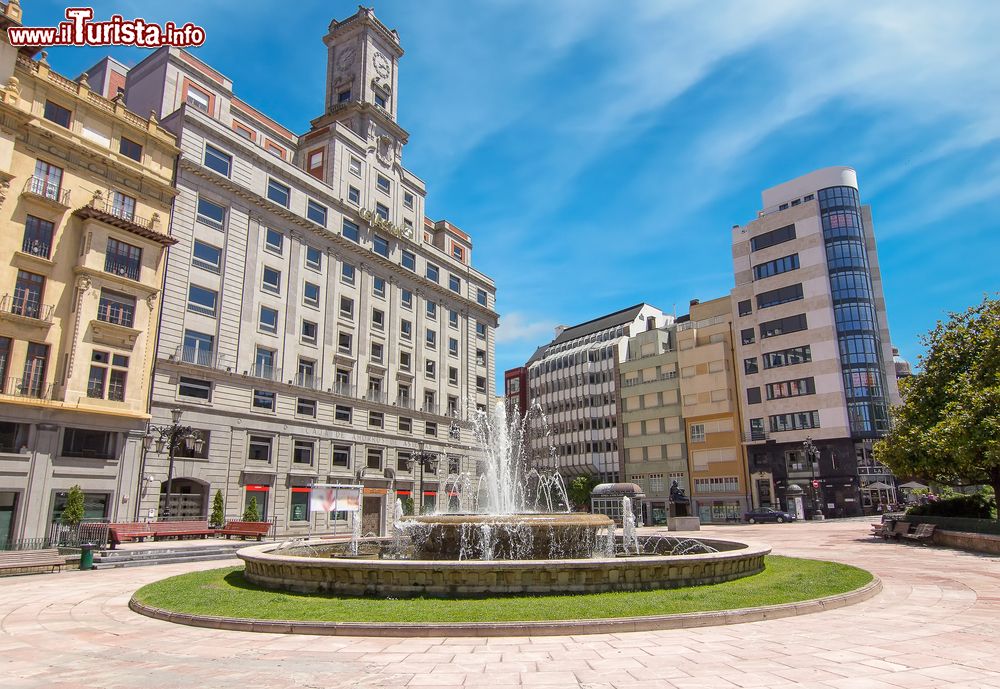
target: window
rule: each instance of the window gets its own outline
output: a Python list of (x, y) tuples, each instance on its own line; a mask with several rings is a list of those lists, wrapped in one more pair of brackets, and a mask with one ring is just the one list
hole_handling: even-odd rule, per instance
[(373, 235), (373, 248), (374, 252), (388, 259), (390, 251), (388, 240), (378, 235)]
[(333, 451), (332, 462), (333, 466), (344, 467), (349, 467), (350, 461), (350, 446), (346, 445), (333, 445)]
[(832, 274), (830, 278), (832, 296), (835, 302), (846, 300), (855, 300), (859, 299), (870, 300), (872, 297), (870, 280), (866, 271), (846, 271)]
[(275, 410), (276, 394), (272, 392), (255, 389), (253, 391), (253, 400), (252, 404), (253, 408), (272, 412)]
[(485, 307), (488, 305), (488, 298), (486, 290), (478, 289), (477, 292), (477, 302), (481, 305)]
[(317, 323), (303, 319), (301, 325), (301, 341), (308, 344), (315, 344), (317, 340), (318, 327)]
[(189, 289), (187, 309), (192, 312), (198, 313), (209, 316), (215, 316), (218, 296), (217, 292), (194, 284), (190, 284)]
[(487, 386), (486, 377), (482, 376), (477, 376), (476, 381), (476, 387), (478, 392), (487, 392)]
[(431, 359), (425, 359), (425, 375), (429, 378), (433, 379), (436, 378), (436, 362)]
[(338, 348), (340, 352), (347, 354), (351, 354), (353, 348), (352, 344), (353, 336), (349, 333), (340, 333), (338, 337)]
[(361, 175), (362, 165), (361, 161), (359, 159), (352, 157), (349, 163), (349, 171), (353, 174), (359, 176)]
[(212, 202), (202, 197), (199, 197), (197, 208), (197, 220), (201, 223), (219, 230), (223, 230), (226, 213), (226, 209), (222, 206)]
[(756, 297), (758, 310), (802, 299), (803, 297), (803, 291), (801, 282), (800, 283), (761, 293)]
[(430, 436), (437, 437), (437, 422), (426, 421), (425, 424), (425, 435)]
[(459, 277), (453, 275), (449, 275), (449, 289), (457, 293), (461, 293), (461, 281)]
[(377, 187), (380, 191), (388, 194), (391, 190), (391, 183), (388, 178), (378, 173), (376, 181)]
[(195, 240), (193, 246), (192, 265), (199, 268), (215, 273), (219, 273), (221, 268), (221, 258), (222, 250), (219, 248), (201, 241)]
[(142, 146), (139, 144), (124, 137), (121, 137), (120, 141), (119, 152), (123, 155), (136, 161), (141, 161), (142, 157)]
[(338, 92), (337, 97), (337, 103), (345, 103), (351, 101), (351, 90), (349, 89)]
[(437, 305), (435, 302), (427, 301), (425, 304), (425, 309), (427, 318), (432, 320), (436, 320), (437, 314)]
[(414, 205), (414, 195), (409, 192), (404, 192), (403, 199), (403, 203), (406, 208), (412, 209)]
[(430, 329), (426, 329), (425, 337), (426, 345), (429, 349), (436, 349), (436, 332)]
[(267, 333), (276, 334), (278, 325), (278, 310), (261, 305), (259, 313), (259, 330)]
[(751, 300), (743, 300), (738, 303), (738, 308), (739, 316), (747, 316), (752, 313)]
[(141, 248), (113, 239), (108, 238), (106, 249), (105, 264), (104, 271), (110, 273), (138, 281), (140, 279), (142, 252)]
[(335, 405), (335, 421), (350, 423), (352, 419), (352, 408), (344, 405)]
[(283, 148), (277, 145), (272, 142), (265, 140), (265, 150), (270, 153), (276, 155), (281, 158), (284, 159), (286, 152)]
[(104, 459), (113, 459), (115, 455), (115, 434), (111, 432), (74, 428), (66, 428), (64, 432), (62, 452), (62, 456)]
[(70, 110), (51, 101), (46, 101), (44, 109), (44, 118), (53, 122), (65, 128), (69, 128), (71, 122), (72, 114)]
[(401, 305), (405, 308), (412, 309), (413, 298), (412, 291), (405, 289), (401, 289)]
[(280, 232), (271, 228), (267, 228), (265, 232), (265, 249), (266, 249), (281, 256), (283, 249), (284, 235)]
[(410, 371), (411, 367), (411, 353), (407, 351), (400, 351), (399, 356), (399, 364), (400, 370), (406, 371)]
[(369, 448), (367, 452), (366, 466), (370, 469), (380, 470), (382, 469), (383, 449)]
[(269, 179), (267, 187), (267, 198), (277, 204), (287, 208), (290, 202), (290, 188), (287, 186), (273, 179)]
[(122, 355), (111, 355), (107, 352), (95, 350), (92, 354), (92, 362), (88, 379), (87, 396), (91, 398), (104, 399), (121, 402), (125, 400), (125, 390), (129, 357)]
[(274, 440), (272, 436), (254, 435), (249, 435), (248, 459), (256, 461), (271, 462), (272, 449)]
[(412, 432), (412, 419), (408, 417), (399, 417), (398, 426), (399, 431), (408, 433)]
[(691, 442), (705, 442), (705, 424), (691, 424), (689, 428), (690, 432)]
[(42, 160), (37, 160), (34, 175), (31, 181), (30, 192), (42, 196), (51, 200), (59, 201), (61, 196), (61, 183), (63, 170)]
[[(134, 326), (135, 301), (134, 297), (104, 289), (102, 289), (98, 309), (98, 320), (130, 328)], [(5, 368), (0, 364), (0, 372)]]
[(795, 228), (794, 224), (769, 231), (751, 239), (751, 251), (757, 251), (772, 246), (792, 240), (796, 238)]
[(401, 266), (415, 272), (415, 268), (416, 264), (415, 254), (404, 249), (401, 253)]
[(478, 337), (486, 339), (487, 335), (487, 324), (480, 322), (476, 322), (476, 333)]
[(815, 394), (815, 385), (813, 377), (767, 384), (766, 387), (767, 399), (769, 400)]
[(324, 153), (323, 149), (317, 149), (309, 153), (307, 157), (307, 172), (316, 178), (322, 180), (324, 177)]
[(798, 253), (787, 256), (754, 266), (753, 269), (755, 280), (759, 280), (776, 275), (791, 271), (799, 268), (799, 262)]
[(348, 201), (355, 205), (360, 205), (360, 190), (353, 186), (349, 186), (348, 193)]
[(275, 294), (280, 294), (281, 271), (264, 265), (262, 276), (262, 283), (261, 288), (265, 291), (271, 292)]
[(307, 245), (305, 255), (305, 265), (309, 268), (319, 271), (322, 269), (322, 251), (316, 248)]
[(354, 266), (347, 263), (342, 264), (341, 277), (342, 282), (349, 285), (355, 285), (355, 278), (356, 270)]
[(387, 107), (387, 100), (385, 95), (380, 91), (376, 90), (374, 93), (374, 100), (376, 105), (381, 108), (386, 109)]
[(370, 411), (369, 414), (369, 419), (368, 423), (369, 427), (378, 428), (384, 428), (384, 415), (382, 412)]
[(209, 144), (206, 144), (203, 163), (206, 167), (226, 177), (230, 177), (232, 165), (232, 157), (223, 151)]
[(298, 398), (296, 406), (296, 414), (312, 418), (315, 418), (317, 413), (317, 404), (316, 400), (304, 398)]
[(751, 344), (755, 342), (755, 330), (752, 328), (741, 330), (741, 344), (746, 345)]
[(752, 405), (761, 403), (761, 393), (759, 387), (753, 387), (751, 388), (747, 388), (746, 392), (747, 396), (747, 403)]
[(239, 136), (249, 141), (254, 142), (256, 141), (256, 133), (249, 128), (236, 122), (233, 122), (233, 129)]
[(452, 251), (453, 257), (460, 261), (464, 262), (464, 251), (462, 247), (457, 244), (452, 244)]
[(373, 276), (372, 289), (375, 296), (381, 297), (385, 297), (385, 281), (383, 277)]
[(271, 379), (281, 376), (279, 370), (275, 368), (276, 352), (273, 350), (258, 346), (256, 348), (255, 362), (253, 372), (253, 376)]
[(358, 226), (354, 223), (344, 218), (342, 228), (342, 234), (345, 238), (355, 242), (360, 242), (360, 235)]
[(389, 221), (389, 211), (388, 207), (381, 203), (376, 203), (375, 214), (379, 216), (382, 220)]
[(807, 363), (811, 361), (811, 350), (809, 345), (807, 345), (763, 354), (763, 363), (765, 369), (775, 368), (793, 365), (801, 363)]
[(25, 222), (25, 229), (22, 244), (22, 251), (33, 256), (38, 256), (46, 259), (50, 258), (54, 231), (54, 223), (27, 214)]
[(384, 330), (385, 320), (385, 316), (384, 311), (377, 309), (372, 309), (372, 327), (377, 330)]
[(486, 354), (485, 350), (477, 349), (476, 352), (476, 359), (477, 365), (482, 366), (486, 366)]
[(758, 363), (756, 357), (752, 357), (744, 359), (744, 366), (745, 374), (749, 375), (758, 373)]
[(185, 377), (179, 377), (177, 395), (184, 397), (188, 397), (207, 401), (211, 401), (212, 384), (208, 381)]
[(449, 367), (448, 372), (448, 382), (453, 385), (458, 385), (459, 381), (459, 371), (457, 367)]
[(774, 415), (769, 417), (770, 432), (779, 432), (793, 430), (802, 430), (806, 429), (819, 428), (820, 424), (818, 411), (809, 411), (786, 414)]
[(312, 465), (315, 452), (315, 442), (308, 440), (302, 440), (296, 439), (293, 443), (293, 463), (297, 464)]
[(797, 315), (766, 322), (760, 324), (760, 334), (762, 339), (800, 331), (807, 329), (806, 314), (799, 314)]
[(130, 222), (134, 221), (135, 217), (136, 199), (114, 189), (111, 194), (111, 204), (110, 213), (116, 217), (123, 219)]
[(340, 307), (339, 312), (341, 316), (352, 321), (354, 312), (354, 301), (351, 297), (342, 296), (340, 302)]
[(427, 263), (425, 274), (426, 278), (436, 283), (439, 281), (439, 268), (433, 264)]
[(384, 346), (382, 343), (372, 342), (370, 348), (370, 355), (373, 362), (379, 364), (383, 363), (384, 351)]
[(454, 356), (458, 356), (459, 350), (459, 343), (458, 339), (454, 338), (449, 338), (448, 343), (448, 350), (450, 355)]
[(320, 300), (320, 286), (316, 284), (307, 281), (304, 283), (303, 296), (303, 300), (306, 305), (318, 307)]
[(310, 498), (311, 490), (307, 487), (292, 487), (290, 497), (290, 511), (289, 520), (293, 522), (301, 522), (310, 521)]
[(307, 218), (313, 222), (323, 227), (325, 227), (327, 223), (327, 208), (321, 204), (311, 199), (309, 199), (307, 203)]
[(210, 113), (210, 95), (204, 91), (188, 83), (185, 102), (193, 107), (206, 113)]

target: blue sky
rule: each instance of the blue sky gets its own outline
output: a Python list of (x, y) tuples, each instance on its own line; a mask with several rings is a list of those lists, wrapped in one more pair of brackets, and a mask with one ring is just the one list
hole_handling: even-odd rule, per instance
[[(719, 297), (732, 287), (730, 227), (754, 218), (762, 189), (830, 164), (856, 167), (864, 202), (872, 204), (893, 342), (915, 363), (920, 336), (949, 311), (962, 309), (1000, 288), (1000, 40), (1000, 3), (974, 2), (750, 0), (617, 2), (572, 0), (468, 2), (394, 0), (375, 3), (377, 16), (400, 34), (405, 53), (401, 65), (399, 121), (411, 133), (403, 163), (428, 182), (428, 215), (450, 220), (474, 236), (474, 264), (497, 281), (500, 321), (497, 372), (521, 363), (558, 323), (572, 324), (642, 301), (682, 314), (689, 300)], [(171, 2), (100, 2), (96, 13), (204, 25), (209, 40), (196, 54), (235, 81), (236, 94), (300, 134), (322, 110), (326, 51), (320, 40), (330, 20), (355, 13), (357, 2)], [(53, 49), (49, 63), (73, 77), (109, 51), (97, 47)], [(61, 19), (64, 3), (24, 1), (26, 24), (49, 24)], [(142, 59), (138, 49), (111, 51), (127, 65)]]

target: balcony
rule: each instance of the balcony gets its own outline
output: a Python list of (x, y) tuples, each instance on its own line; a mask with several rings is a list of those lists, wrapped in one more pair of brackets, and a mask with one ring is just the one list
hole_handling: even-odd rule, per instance
[(425, 402), (421, 407), (420, 411), (435, 415), (439, 415), (440, 409), (438, 405), (430, 402)]
[(322, 389), (322, 382), (319, 377), (308, 373), (300, 372), (295, 376), (294, 381), (289, 381), (289, 384), (292, 384), (296, 386), (317, 390)]
[(51, 325), (52, 319), (53, 305), (42, 304), (28, 294), (6, 294), (0, 300), (0, 317), (23, 324), (47, 327)]
[(201, 347), (180, 347), (175, 354), (171, 357), (174, 361), (179, 360), (184, 363), (211, 368), (218, 368), (219, 361), (221, 359), (213, 349), (208, 349)]
[(21, 194), (26, 197), (39, 200), (51, 206), (64, 210), (69, 208), (70, 202), (70, 189), (62, 190), (60, 184), (52, 182), (45, 178), (33, 176), (27, 180)]
[(31, 237), (26, 235), (23, 240), (22, 245), (22, 252), (31, 256), (47, 260), (50, 260), (52, 246), (51, 239), (47, 239), (36, 237)]
[(28, 378), (12, 377), (5, 380), (1, 380), (0, 394), (4, 396), (31, 399), (50, 399), (51, 395), (52, 385), (40, 380), (35, 380)]
[(766, 442), (769, 438), (769, 434), (762, 430), (753, 430), (748, 432), (743, 432), (741, 435), (741, 441), (745, 444)]
[(394, 406), (402, 408), (411, 410), (415, 410), (416, 406), (415, 399), (410, 397), (399, 397), (394, 401)]
[(355, 387), (345, 382), (336, 382), (331, 390), (335, 394), (348, 397), (355, 397), (356, 393)]
[(257, 362), (254, 365), (248, 374), (253, 377), (275, 382), (281, 382), (282, 378), (281, 373), (281, 369), (268, 364)]
[(387, 404), (387, 394), (382, 391), (369, 389), (365, 394), (363, 399), (367, 401), (383, 404)]
[(156, 212), (149, 219), (136, 216), (133, 210), (104, 199), (101, 194), (96, 194), (92, 199), (89, 204), (74, 211), (74, 215), (84, 219), (94, 219), (148, 240), (154, 241), (164, 246), (174, 245), (177, 241), (160, 230), (161, 220)]
[(141, 261), (119, 254), (110, 254), (106, 254), (105, 261), (104, 271), (108, 273), (136, 281), (140, 281), (141, 267)]

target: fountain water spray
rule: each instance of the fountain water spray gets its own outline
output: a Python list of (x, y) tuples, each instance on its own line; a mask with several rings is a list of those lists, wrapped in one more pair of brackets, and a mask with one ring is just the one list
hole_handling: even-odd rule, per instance
[(639, 545), (635, 515), (633, 511), (631, 498), (628, 496), (623, 496), (622, 503), (623, 544), (623, 549), (626, 554), (631, 550), (637, 555), (642, 553)]

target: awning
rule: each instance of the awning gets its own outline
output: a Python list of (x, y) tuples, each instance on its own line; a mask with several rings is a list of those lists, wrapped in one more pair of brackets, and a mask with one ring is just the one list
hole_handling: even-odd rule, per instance
[(397, 488), (396, 493), (398, 495), (408, 496), (412, 493), (411, 492), (410, 490), (398, 490)]
[(911, 481), (900, 485), (900, 488), (908, 489), (912, 490), (921, 489), (926, 489), (929, 487), (923, 484), (916, 481)]
[(891, 490), (893, 487), (883, 482), (875, 482), (862, 487), (863, 489), (872, 490)]

